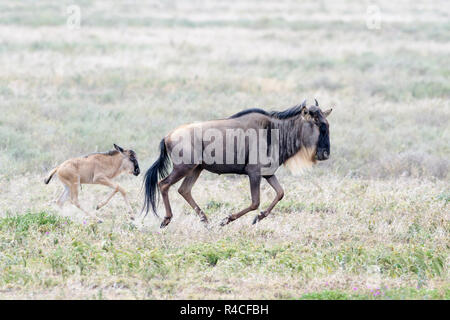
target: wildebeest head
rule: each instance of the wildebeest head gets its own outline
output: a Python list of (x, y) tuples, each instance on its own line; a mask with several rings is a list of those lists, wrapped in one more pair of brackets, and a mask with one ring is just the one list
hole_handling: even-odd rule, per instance
[(122, 166), (125, 167), (123, 168), (136, 176), (140, 175), (140, 170), (136, 155), (136, 153), (132, 150), (125, 150), (119, 146), (115, 144), (114, 143), (114, 148), (118, 151), (123, 155), (124, 155), (124, 158)]
[(315, 159), (320, 161), (329, 159), (330, 153), (330, 147), (329, 128), (329, 124), (326, 118), (332, 112), (332, 108), (325, 111), (321, 110), (316, 99), (315, 101), (315, 105), (311, 106), (308, 108), (304, 108), (303, 113), (305, 119), (310, 121), (318, 132), (317, 144), (316, 151)]

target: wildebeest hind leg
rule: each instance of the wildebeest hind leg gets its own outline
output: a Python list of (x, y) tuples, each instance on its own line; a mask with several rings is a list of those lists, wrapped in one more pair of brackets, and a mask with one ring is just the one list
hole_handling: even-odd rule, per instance
[(253, 225), (254, 224), (268, 216), (277, 203), (283, 198), (284, 194), (284, 192), (275, 175), (273, 175), (269, 177), (265, 177), (267, 181), (272, 187), (276, 192), (276, 197), (266, 210), (262, 211), (259, 215), (257, 215), (253, 221)]
[(95, 215), (91, 213), (90, 213), (82, 208), (78, 200), (78, 189), (79, 187), (77, 183), (72, 183), (70, 186), (70, 195), (72, 204), (73, 204), (79, 209), (94, 219), (99, 223), (103, 222)]
[(182, 164), (173, 168), (173, 170), (167, 177), (163, 179), (158, 183), (159, 187), (163, 200), (166, 212), (164, 219), (160, 226), (162, 229), (169, 224), (173, 216), (169, 200), (168, 194), (170, 186), (174, 184), (190, 173), (195, 166)]
[(70, 193), (70, 190), (68, 186), (64, 185), (63, 190), (58, 199), (56, 201), (56, 199), (54, 200), (57, 205), (61, 208), (62, 208), (65, 202), (68, 198)]
[(229, 215), (227, 218), (223, 219), (220, 225), (223, 226), (237, 219), (250, 211), (256, 210), (259, 206), (260, 202), (260, 187), (261, 177), (259, 173), (257, 174), (249, 175), (251, 193), (252, 201), (251, 205), (243, 210), (235, 214)]
[(202, 222), (206, 224), (208, 223), (208, 219), (203, 211), (197, 204), (193, 198), (191, 192), (193, 186), (197, 180), (202, 170), (202, 168), (200, 167), (196, 167), (192, 172), (192, 173), (185, 177), (178, 191), (200, 217)]
[(63, 188), (57, 197), (50, 202), (51, 203), (57, 203), (59, 199), (61, 199), (63, 195), (65, 192), (65, 188)]

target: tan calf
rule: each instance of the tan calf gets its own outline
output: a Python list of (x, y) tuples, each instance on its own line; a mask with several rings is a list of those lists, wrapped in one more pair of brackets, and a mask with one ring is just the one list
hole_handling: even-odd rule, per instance
[(101, 184), (109, 187), (113, 189), (112, 193), (103, 201), (98, 204), (96, 208), (97, 210), (106, 205), (113, 196), (118, 192), (122, 194), (131, 215), (133, 212), (125, 191), (119, 184), (113, 182), (112, 179), (123, 173), (127, 173), (134, 174), (135, 176), (139, 175), (140, 171), (135, 152), (132, 150), (126, 150), (114, 144), (115, 150), (103, 153), (95, 153), (82, 157), (67, 160), (52, 170), (44, 181), (47, 185), (56, 172), (59, 179), (65, 187), (58, 198), (54, 200), (61, 208), (69, 197), (72, 203), (85, 213), (101, 222), (96, 216), (83, 209), (80, 205), (78, 199), (78, 190), (82, 184)]

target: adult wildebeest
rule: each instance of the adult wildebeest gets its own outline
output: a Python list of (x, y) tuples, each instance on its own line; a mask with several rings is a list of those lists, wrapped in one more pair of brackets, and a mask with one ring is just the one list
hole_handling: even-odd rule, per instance
[[(253, 223), (265, 218), (282, 198), (284, 194), (283, 190), (274, 174), (277, 168), (282, 164), (293, 170), (312, 165), (318, 160), (327, 160), (330, 154), (329, 125), (326, 118), (333, 110), (321, 111), (316, 99), (316, 106), (306, 107), (306, 102), (281, 112), (269, 112), (259, 109), (250, 109), (242, 111), (226, 119), (209, 121), (184, 125), (170, 132), (160, 143), (160, 156), (146, 173), (144, 180), (145, 188), (145, 199), (143, 211), (147, 213), (151, 207), (156, 215), (156, 194), (160, 191), (165, 206), (166, 214), (160, 226), (165, 227), (170, 223), (172, 216), (168, 195), (169, 187), (185, 177), (178, 191), (201, 218), (203, 222), (208, 223), (207, 217), (192, 197), (191, 190), (203, 169), (218, 174), (245, 174), (249, 176), (252, 202), (250, 206), (237, 213), (230, 215), (221, 222), (222, 226), (259, 207), (260, 201), (260, 187), (261, 177), (265, 178), (276, 192), (276, 197), (266, 210), (255, 217)], [(171, 158), (174, 169), (168, 174)]]
[(97, 210), (106, 205), (109, 201), (117, 192), (121, 192), (131, 215), (133, 211), (123, 188), (112, 181), (113, 178), (125, 172), (138, 176), (140, 172), (136, 154), (133, 150), (125, 150), (118, 145), (114, 144), (115, 149), (108, 152), (100, 153), (93, 153), (82, 157), (74, 158), (67, 160), (52, 170), (44, 181), (47, 185), (56, 172), (59, 179), (64, 186), (64, 188), (59, 198), (54, 200), (61, 208), (70, 194), (71, 203), (81, 210), (92, 217), (98, 219), (95, 215), (88, 212), (81, 207), (78, 200), (78, 188), (83, 184), (102, 184), (115, 190), (103, 201), (98, 204), (96, 208)]

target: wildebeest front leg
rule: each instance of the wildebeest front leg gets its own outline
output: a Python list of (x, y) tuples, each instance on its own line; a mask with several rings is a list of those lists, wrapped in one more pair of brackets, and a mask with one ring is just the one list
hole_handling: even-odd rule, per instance
[(193, 186), (197, 180), (202, 170), (202, 168), (200, 167), (195, 168), (190, 175), (186, 176), (181, 185), (178, 191), (195, 211), (200, 217), (201, 221), (205, 223), (206, 224), (208, 223), (208, 219), (203, 211), (197, 204), (193, 198), (191, 192)]
[(96, 206), (96, 210), (98, 210), (107, 204), (110, 200), (118, 191), (115, 187), (114, 189), (106, 199), (101, 202)]
[(259, 215), (257, 215), (253, 221), (253, 225), (254, 224), (268, 216), (277, 203), (284, 197), (284, 192), (275, 175), (273, 175), (269, 177), (265, 177), (267, 181), (273, 188), (276, 192), (276, 197), (266, 210), (261, 212)]
[(227, 218), (223, 219), (220, 225), (223, 226), (237, 219), (250, 211), (256, 210), (259, 206), (260, 202), (260, 188), (261, 176), (259, 172), (258, 173), (250, 174), (249, 175), (251, 194), (252, 202), (250, 206), (239, 212), (234, 214), (229, 215)]
[[(106, 205), (117, 192), (121, 193), (128, 208), (129, 212), (129, 214), (133, 214), (133, 210), (129, 202), (127, 197), (126, 192), (121, 186), (113, 182), (107, 178), (103, 176), (99, 177), (94, 178), (93, 182), (97, 184), (101, 184), (109, 187), (113, 189), (112, 193), (108, 196), (108, 198), (98, 204), (96, 208), (97, 210)], [(135, 217), (131, 217), (132, 220)]]

